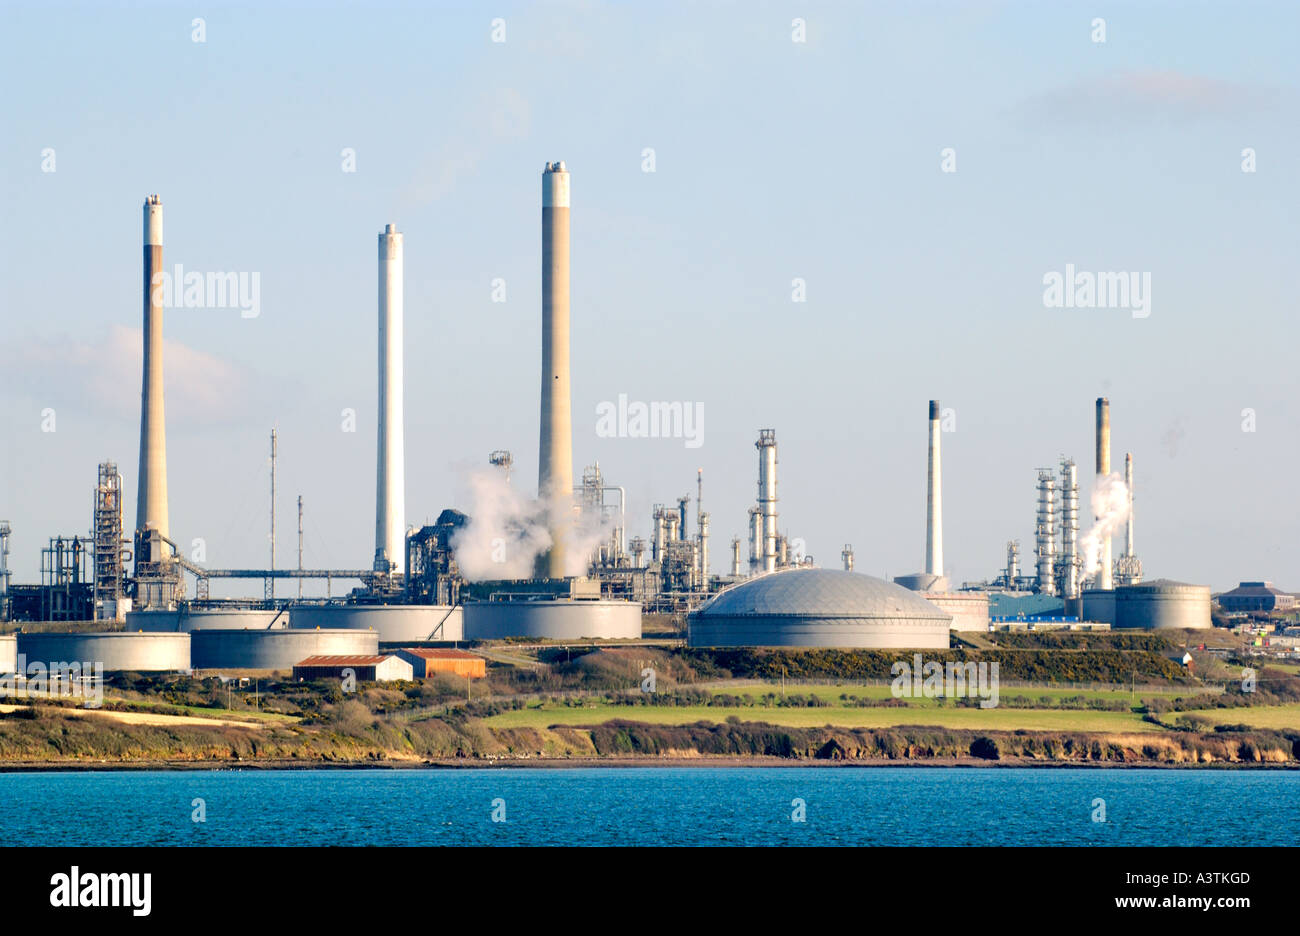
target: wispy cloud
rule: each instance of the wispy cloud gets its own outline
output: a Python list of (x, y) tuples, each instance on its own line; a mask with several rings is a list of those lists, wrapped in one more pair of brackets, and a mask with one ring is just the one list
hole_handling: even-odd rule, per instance
[(1021, 119), (1035, 125), (1103, 125), (1118, 128), (1158, 124), (1184, 124), (1207, 119), (1220, 119), (1254, 113), (1275, 106), (1284, 100), (1280, 91), (1169, 69), (1138, 69), (1113, 72), (1074, 85), (1045, 92), (1028, 99), (1018, 108)]
[[(0, 361), (14, 388), (43, 406), (75, 408), (113, 419), (130, 419), (139, 417), (143, 359), (142, 330), (114, 324), (96, 338), (34, 337), (6, 342)], [(180, 425), (207, 426), (247, 422), (254, 400), (268, 390), (263, 379), (241, 364), (164, 338), (163, 351), (166, 415), (169, 428)]]
[(527, 138), (531, 131), (531, 107), (527, 98), (515, 88), (505, 87), (486, 94), (464, 116), (461, 127), (436, 152), (432, 153), (421, 163), (408, 187), (408, 197), (419, 205), (431, 202), (452, 190), (461, 178), (476, 171), (481, 160), (491, 148), (501, 144)]

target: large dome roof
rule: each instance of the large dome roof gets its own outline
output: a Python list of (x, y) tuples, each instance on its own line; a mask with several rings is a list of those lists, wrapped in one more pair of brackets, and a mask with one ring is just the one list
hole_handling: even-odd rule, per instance
[(950, 616), (914, 592), (877, 578), (859, 573), (836, 570), (800, 568), (779, 571), (754, 578), (725, 590), (700, 608), (697, 614), (703, 618), (715, 616), (765, 616), (828, 618), (896, 618), (948, 620)]

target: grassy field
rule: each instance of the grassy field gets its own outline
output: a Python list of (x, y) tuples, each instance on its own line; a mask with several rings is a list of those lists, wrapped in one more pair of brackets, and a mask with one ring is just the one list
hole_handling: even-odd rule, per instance
[(1249, 708), (1196, 710), (1178, 714), (1193, 715), (1210, 719), (1216, 724), (1225, 725), (1245, 724), (1255, 728), (1300, 730), (1300, 702), (1285, 705)]
[(688, 724), (700, 721), (720, 723), (733, 716), (743, 721), (761, 722), (790, 727), (818, 727), (830, 725), (845, 727), (879, 728), (910, 724), (981, 730), (1030, 730), (1094, 732), (1145, 732), (1162, 730), (1134, 713), (1076, 710), (942, 708), (932, 705), (925, 708), (865, 708), (833, 706), (814, 708), (681, 706), (672, 707), (593, 704), (580, 708), (549, 704), (493, 715), (485, 721), (492, 727), (547, 727), (551, 725), (593, 725), (616, 719), (658, 724)]
[[(1095, 690), (1052, 687), (1044, 688), (1028, 688), (1006, 687), (1000, 690), (1000, 698), (1026, 697), (1036, 703), (1045, 696), (1055, 701), (1064, 698), (1078, 698), (1128, 701), (1131, 697), (1135, 704), (1139, 704), (1141, 698), (1159, 695), (1189, 695), (1201, 690), (1191, 687), (1161, 687), (1146, 689), (1141, 687), (1131, 696), (1129, 690)], [(839, 701), (842, 695), (857, 698), (883, 700), (892, 697), (891, 688), (886, 685), (873, 686), (853, 685), (817, 685), (789, 682), (786, 686), (786, 695), (813, 695), (833, 703)], [(781, 684), (756, 680), (737, 680), (718, 686), (700, 687), (716, 695), (728, 694), (740, 696), (749, 695), (757, 699), (769, 693), (781, 694)], [(916, 707), (932, 707), (940, 704), (937, 699), (911, 698), (909, 704)]]

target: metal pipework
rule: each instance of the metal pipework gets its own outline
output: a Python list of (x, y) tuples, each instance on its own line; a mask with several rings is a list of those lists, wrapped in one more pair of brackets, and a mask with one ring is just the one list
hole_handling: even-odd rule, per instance
[(378, 572), (388, 573), (403, 569), (405, 560), (404, 481), (404, 239), (393, 224), (388, 224), (378, 236), (378, 405), (376, 527), (373, 569)]
[(761, 562), (764, 573), (774, 571), (777, 564), (777, 515), (776, 511), (777, 495), (777, 455), (774, 429), (763, 429), (756, 444), (759, 454), (759, 484), (758, 505), (762, 515), (762, 543)]
[[(1108, 399), (1104, 397), (1096, 399), (1096, 473), (1098, 482), (1110, 474), (1111, 468), (1110, 447), (1110, 416)], [(1112, 564), (1112, 549), (1110, 536), (1105, 536), (1100, 543), (1099, 567), (1096, 586), (1103, 590), (1113, 589)]]
[(927, 501), (926, 552), (926, 574), (943, 576), (942, 515), (940, 435), (940, 406), (938, 400), (930, 400), (929, 405), (929, 433)]
[[(143, 367), (135, 557), (137, 562), (161, 562), (166, 557), (162, 539), (169, 536), (163, 373), (163, 213), (160, 196), (155, 194), (147, 196), (143, 207)], [(147, 530), (158, 531), (160, 537), (140, 536)]]
[(539, 560), (539, 574), (547, 578), (564, 577), (566, 548), (571, 520), (570, 500), (573, 485), (570, 365), (570, 177), (563, 161), (546, 164), (542, 179), (542, 356), (539, 463), (539, 499), (546, 503), (550, 520), (552, 547)]

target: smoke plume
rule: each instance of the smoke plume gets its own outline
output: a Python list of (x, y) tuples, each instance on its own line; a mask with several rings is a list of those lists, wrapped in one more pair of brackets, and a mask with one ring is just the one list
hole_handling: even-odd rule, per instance
[(614, 519), (578, 513), (571, 500), (551, 504), (523, 495), (513, 488), (500, 470), (483, 470), (472, 473), (469, 479), (469, 504), (465, 511), (470, 519), (452, 537), (451, 542), (461, 574), (469, 581), (530, 579), (534, 577), (536, 561), (552, 546), (551, 527), (554, 518), (556, 528), (568, 528), (565, 576), (581, 576), (587, 573), (591, 555), (612, 534)]
[(1112, 473), (1096, 480), (1091, 496), (1092, 513), (1095, 519), (1093, 526), (1082, 536), (1080, 543), (1085, 577), (1095, 575), (1100, 566), (1102, 545), (1104, 541), (1117, 535), (1128, 518), (1129, 503), (1127, 486), (1121, 473)]

